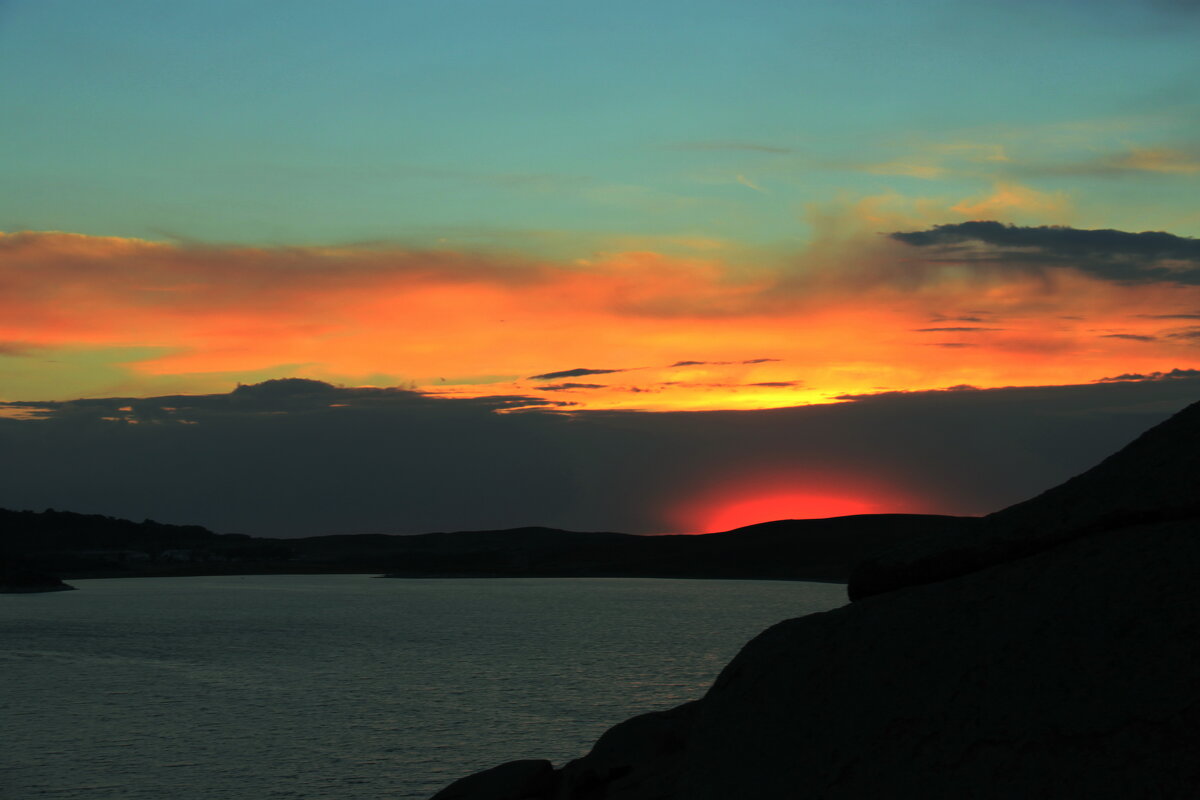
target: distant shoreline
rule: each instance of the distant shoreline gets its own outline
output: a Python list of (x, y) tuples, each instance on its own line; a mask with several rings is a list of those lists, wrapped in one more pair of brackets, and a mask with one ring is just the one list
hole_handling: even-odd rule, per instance
[[(605, 579), (614, 578), (672, 580), (717, 580), (784, 581), (822, 583), (844, 585), (847, 581), (824, 578), (740, 575), (670, 574), (640, 574), (615, 572), (602, 574), (569, 574), (565, 573), (545, 574), (474, 574), (470, 573), (452, 574), (381, 574), (379, 570), (340, 569), (335, 570), (223, 571), (120, 573), (65, 575), (63, 579), (72, 581), (155, 578), (180, 578), (256, 576), (357, 575), (380, 579), (421, 580), (508, 579), (517, 580), (540, 579)], [(32, 591), (60, 591), (64, 589), (29, 590)]]

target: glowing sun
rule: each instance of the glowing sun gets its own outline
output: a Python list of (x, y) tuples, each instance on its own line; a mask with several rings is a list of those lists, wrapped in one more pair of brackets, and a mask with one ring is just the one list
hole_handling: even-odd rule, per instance
[(719, 532), (757, 523), (783, 519), (812, 519), (880, 512), (878, 504), (858, 497), (824, 494), (801, 491), (778, 491), (743, 498), (715, 505), (704, 514), (701, 520), (703, 532)]

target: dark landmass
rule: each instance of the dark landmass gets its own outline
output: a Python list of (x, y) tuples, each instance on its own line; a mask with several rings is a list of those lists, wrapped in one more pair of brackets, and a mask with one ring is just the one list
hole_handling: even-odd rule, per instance
[(16, 561), (0, 562), (0, 593), (34, 593), (72, 590), (76, 587), (69, 586), (57, 577), (31, 569), (25, 564)]
[(780, 622), (748, 643), (701, 699), (629, 719), (606, 732), (587, 755), (556, 769), (547, 760), (519, 760), (461, 779), (435, 795), (435, 800), (661, 800), (929, 798), (1093, 798), (1195, 798), (1200, 782), (1200, 581), (1200, 403), (1156, 427), (1099, 466), (1040, 496), (984, 518), (964, 531), (939, 531), (863, 560), (848, 584), (853, 603), (835, 610)]
[(917, 536), (935, 533), (952, 536), (974, 529), (979, 519), (922, 515), (866, 515), (817, 520), (775, 521), (710, 535), (641, 536), (617, 533), (579, 532), (533, 527), (496, 531), (447, 532), (405, 536), (380, 534), (322, 536), (285, 540), (216, 533), (201, 527), (168, 525), (149, 520), (141, 522), (49, 510), (42, 512), (0, 510), (0, 553), (23, 561), (29, 569), (70, 578), (287, 573), (384, 573), (391, 577), (642, 577), (784, 579), (846, 582), (852, 568), (869, 555)]

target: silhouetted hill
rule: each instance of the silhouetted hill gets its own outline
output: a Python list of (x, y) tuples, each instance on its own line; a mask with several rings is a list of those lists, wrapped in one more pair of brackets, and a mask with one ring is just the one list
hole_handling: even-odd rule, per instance
[(197, 571), (244, 571), (261, 565), (270, 566), (291, 557), (292, 550), (280, 540), (258, 539), (240, 534), (218, 534), (200, 526), (163, 524), (149, 519), (139, 522), (113, 517), (52, 510), (37, 512), (0, 509), (0, 559), (20, 563), (33, 571), (76, 578), (160, 574), (193, 574)]
[(907, 586), (944, 579), (1033, 554), (1097, 532), (1140, 524), (1200, 518), (1200, 404), (1194, 404), (1142, 434), (1135, 441), (1089, 470), (1033, 498), (986, 516), (970, 538), (932, 532), (865, 561), (854, 570), (848, 589), (852, 600)]
[(200, 526), (162, 524), (149, 519), (139, 522), (107, 516), (82, 514), (51, 509), (41, 512), (0, 510), (0, 529), (3, 533), (0, 546), (16, 550), (76, 550), (92, 548), (140, 548), (151, 552), (156, 549), (213, 544), (231, 539), (245, 540), (250, 537), (236, 535), (222, 536)]
[(511, 762), (454, 782), (434, 800), (712, 800), (747, 796), (767, 800), (937, 797), (985, 800), (1149, 797), (1192, 800), (1200, 784), (1200, 685), (1193, 666), (1200, 660), (1200, 593), (1195, 586), (1200, 557), (1200, 403), (1150, 431), (1093, 469), (1042, 495), (975, 522), (966, 533), (954, 530), (921, 537), (894, 551), (873, 557), (857, 571), (850, 587), (858, 599), (843, 608), (778, 623), (747, 644), (699, 701), (629, 719), (606, 731), (587, 755), (559, 767), (534, 759)]
[(960, 534), (975, 528), (978, 519), (917, 515), (867, 515), (817, 520), (781, 520), (708, 535), (640, 536), (608, 532), (575, 532), (539, 527), (491, 531), (440, 532), (417, 535), (360, 534), (323, 536), (284, 540), (215, 533), (198, 526), (181, 526), (55, 511), (0, 511), (0, 552), (24, 559), (34, 569), (68, 577), (299, 572), (381, 572), (393, 577), (490, 577), (585, 576), (755, 578), (846, 581), (852, 566), (870, 554), (928, 533)]

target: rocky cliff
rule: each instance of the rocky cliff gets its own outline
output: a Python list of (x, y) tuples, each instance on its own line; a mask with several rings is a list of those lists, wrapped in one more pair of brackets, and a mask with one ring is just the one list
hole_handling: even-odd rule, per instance
[(864, 563), (850, 585), (855, 602), (837, 610), (782, 622), (758, 636), (727, 666), (704, 698), (669, 711), (638, 716), (607, 731), (588, 755), (555, 770), (545, 761), (517, 762), (456, 782), (435, 796), (439, 800), (711, 800), (734, 798), (1194, 798), (1200, 789), (1200, 610), (1200, 515), (1200, 408), (1198, 403), (1157, 427), (1101, 465), (1037, 498), (997, 513), (967, 536), (934, 535)]

